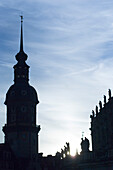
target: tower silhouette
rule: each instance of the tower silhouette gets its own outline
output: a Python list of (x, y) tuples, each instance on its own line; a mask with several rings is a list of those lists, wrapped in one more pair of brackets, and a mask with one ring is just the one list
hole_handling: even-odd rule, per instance
[(21, 27), (20, 46), (20, 50), (16, 55), (15, 57), (17, 61), (17, 64), (13, 66), (14, 70), (14, 83), (9, 89), (6, 95), (5, 106), (6, 104), (7, 112), (7, 121), (4, 127), (3, 126), (3, 131), (5, 135), (5, 143), (8, 143), (10, 146), (15, 155), (20, 158), (30, 158), (37, 154), (38, 152), (38, 134), (40, 130), (40, 126), (36, 124), (36, 107), (39, 102), (36, 90), (29, 83), (29, 67), (26, 63), (27, 57), (28, 57), (26, 53), (24, 52), (23, 47), (23, 16), (21, 16)]

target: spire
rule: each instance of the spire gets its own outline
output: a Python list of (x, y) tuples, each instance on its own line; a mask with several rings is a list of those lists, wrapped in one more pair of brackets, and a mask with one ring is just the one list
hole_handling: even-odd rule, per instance
[(27, 55), (23, 50), (23, 17), (21, 14), (20, 18), (21, 16), (21, 28), (20, 43), (20, 50), (16, 55), (15, 57), (17, 61), (18, 61), (16, 65), (14, 65), (14, 82), (17, 83), (22, 83), (27, 82), (28, 84), (29, 78), (29, 67), (26, 63), (25, 61), (26, 61), (28, 56)]
[(23, 48), (23, 16), (22, 15), (20, 16), (21, 20), (21, 29), (20, 42), (20, 49), (19, 54), (18, 52), (16, 56), (15, 56), (17, 61), (23, 61), (23, 62), (27, 60), (27, 55), (28, 54), (24, 53)]
[(21, 16), (21, 31), (20, 44), (20, 52), (23, 52), (23, 16), (21, 14), (20, 18)]

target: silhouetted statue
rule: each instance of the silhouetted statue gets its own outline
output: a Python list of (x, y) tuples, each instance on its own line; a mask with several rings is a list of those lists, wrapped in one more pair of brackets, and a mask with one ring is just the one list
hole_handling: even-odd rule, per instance
[(109, 100), (111, 97), (111, 92), (110, 88), (108, 92), (109, 96)]
[(96, 106), (96, 116), (98, 113), (98, 106)]
[(92, 115), (94, 118), (95, 114), (94, 110), (92, 110), (92, 111)]
[(82, 137), (82, 139), (81, 146), (82, 152), (88, 152), (89, 150), (89, 140), (85, 137), (84, 141)]
[(67, 148), (67, 154), (71, 155), (70, 154), (70, 146), (69, 142), (66, 142)]
[(67, 155), (67, 148), (68, 147), (64, 146), (64, 153), (66, 157)]
[(106, 104), (106, 96), (104, 94), (104, 104)]
[(61, 150), (61, 156), (62, 160), (64, 156), (64, 152), (62, 148)]
[(102, 102), (100, 100), (99, 103), (100, 111), (102, 108)]

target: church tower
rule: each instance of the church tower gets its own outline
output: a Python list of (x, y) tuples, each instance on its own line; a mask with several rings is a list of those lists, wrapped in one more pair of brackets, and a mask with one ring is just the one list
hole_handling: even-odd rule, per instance
[(39, 102), (38, 99), (36, 90), (29, 84), (29, 67), (26, 63), (27, 57), (28, 57), (26, 53), (24, 52), (23, 47), (23, 16), (21, 16), (21, 27), (20, 46), (20, 50), (15, 57), (17, 61), (17, 64), (13, 66), (14, 70), (14, 83), (9, 89), (6, 95), (5, 106), (6, 104), (7, 112), (7, 121), (4, 127), (3, 126), (3, 131), (5, 135), (5, 143), (8, 143), (17, 157), (30, 158), (34, 156), (38, 153), (38, 134), (40, 130), (40, 126), (36, 126), (36, 107)]

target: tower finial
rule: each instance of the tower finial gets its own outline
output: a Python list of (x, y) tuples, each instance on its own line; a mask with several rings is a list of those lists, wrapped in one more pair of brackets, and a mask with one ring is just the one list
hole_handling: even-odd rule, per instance
[(84, 137), (84, 132), (82, 132), (82, 141)]
[(23, 23), (22, 25), (23, 21), (23, 16), (21, 14), (20, 18), (21, 16), (21, 31), (20, 44), (20, 52), (23, 52)]

